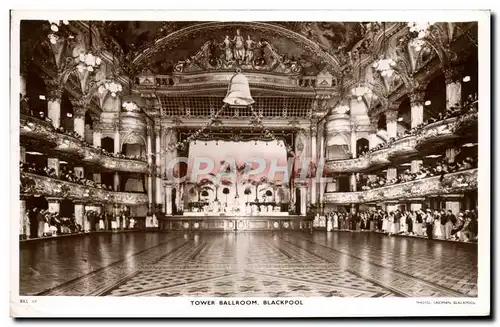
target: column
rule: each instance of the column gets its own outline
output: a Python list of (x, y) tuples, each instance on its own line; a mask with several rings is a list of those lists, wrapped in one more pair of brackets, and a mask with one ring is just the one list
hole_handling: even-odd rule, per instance
[(45, 83), (47, 86), (48, 95), (47, 96), (47, 100), (48, 118), (50, 118), (53, 126), (56, 128), (60, 128), (61, 118), (61, 101), (63, 89), (63, 86), (58, 85), (58, 82), (52, 79), (45, 79)]
[(81, 202), (75, 202), (74, 206), (75, 222), (76, 224), (81, 226), (83, 230), (85, 230), (84, 227), (85, 227), (84, 220), (85, 208), (83, 203)]
[(24, 198), (20, 198), (20, 207), (19, 228), (19, 235), (23, 237), (23, 238), (27, 238), (29, 234), (28, 230), (30, 226), (29, 223), (29, 219), (25, 219), (26, 213), (26, 203)]
[(454, 215), (456, 216), (460, 211), (461, 207), (461, 203), (463, 200), (464, 195), (462, 194), (451, 194), (449, 195), (443, 195), (442, 197), (445, 202), (445, 206), (446, 210), (451, 210)]
[(101, 173), (93, 173), (93, 181), (96, 183), (101, 183)]
[(20, 76), (19, 82), (20, 84), (20, 88), (19, 92), (21, 96), (21, 98), (26, 95), (26, 81), (27, 73), (25, 72), (21, 72), (19, 76)]
[(411, 173), (419, 173), (422, 166), (423, 162), (422, 160), (412, 160), (411, 163)]
[(369, 140), (368, 138), (369, 144), (369, 149), (373, 149), (377, 144), (378, 146), (378, 137), (376, 132), (374, 133), (369, 134)]
[[(324, 154), (325, 156), (325, 130), (323, 127), (322, 131), (323, 131), (320, 136), (320, 151), (319, 162), (322, 167), (324, 167), (325, 159)], [(320, 204), (321, 212), (323, 212), (324, 204), (325, 182), (323, 180), (323, 174), (322, 174), (318, 177), (320, 178), (319, 187), (320, 187), (319, 194), (319, 200)]]
[(350, 146), (353, 159), (357, 157), (357, 135), (356, 131), (355, 126), (352, 126), (352, 128), (350, 136)]
[(20, 146), (20, 161), (24, 163), (26, 162), (26, 148), (24, 146)]
[(80, 178), (84, 178), (84, 168), (82, 167), (74, 167), (74, 173), (75, 177)]
[(114, 136), (114, 153), (116, 154), (120, 152), (121, 152), (120, 142), (120, 138), (119, 125), (117, 124), (115, 125)]
[(409, 95), (410, 100), (411, 116), (411, 128), (417, 127), (419, 125), (423, 123), (424, 111), (424, 103), (425, 91), (420, 89), (413, 91)]
[(152, 187), (153, 189), (152, 182), (152, 178), (151, 174), (148, 174), (147, 177), (147, 184), (148, 202), (148, 208), (150, 212), (152, 209), (153, 197), (153, 193)]
[(59, 159), (57, 158), (48, 158), (47, 161), (47, 166), (50, 170), (51, 168), (55, 170), (56, 176), (59, 176), (60, 174), (60, 168)]
[(113, 188), (115, 192), (119, 192), (120, 190), (120, 176), (118, 172), (116, 172), (114, 173)]
[(49, 212), (58, 214), (60, 211), (60, 204), (61, 198), (47, 198), (48, 204), (48, 210)]
[(387, 171), (386, 176), (387, 181), (392, 180), (397, 178), (397, 168), (390, 167), (386, 169), (388, 170)]
[[(161, 172), (160, 168), (161, 162), (161, 154), (163, 150), (161, 148), (161, 130), (158, 126), (155, 129), (156, 141), (155, 152), (155, 160), (156, 182), (155, 193), (156, 197), (155, 201), (157, 205), (159, 205), (163, 203), (162, 189), (161, 180)], [(165, 209), (163, 206), (163, 213)]]
[[(317, 123), (314, 119), (311, 123), (312, 124), (311, 129), (311, 155), (312, 163), (317, 164), (317, 148), (316, 150), (317, 144)], [(311, 176), (311, 204), (315, 205), (316, 203), (316, 196), (317, 198), (316, 192), (317, 182), (315, 176)]]
[(172, 185), (167, 183), (163, 185), (165, 185), (165, 206), (165, 211), (167, 215), (172, 215)]
[(398, 202), (394, 201), (390, 201), (385, 203), (386, 205), (386, 211), (390, 213), (391, 212), (395, 212), (398, 208)]
[(352, 192), (356, 192), (357, 190), (357, 185), (356, 174), (354, 173), (352, 173), (349, 177), (350, 191)]
[(73, 111), (74, 117), (74, 122), (73, 120), (74, 126), (74, 131), (83, 139), (85, 139), (85, 116), (86, 108), (80, 106), (78, 107), (74, 107)]
[(422, 207), (422, 206), (425, 200), (425, 198), (414, 198), (410, 199), (410, 210), (413, 211), (417, 211), (423, 208)]
[(101, 127), (99, 122), (94, 122), (93, 125), (93, 146), (96, 147), (101, 147), (101, 142), (102, 138)]
[(446, 159), (448, 163), (452, 163), (455, 162), (455, 158), (460, 152), (460, 150), (456, 148), (448, 148), (445, 153)]
[(445, 76), (446, 92), (446, 109), (456, 108), (461, 106), (461, 67), (453, 66), (447, 66), (443, 70)]
[(398, 111), (394, 109), (390, 109), (385, 112), (386, 119), (387, 131), (389, 138), (396, 138), (397, 136), (397, 127)]
[(301, 205), (300, 203), (301, 208), (300, 215), (302, 216), (306, 216), (307, 212), (307, 187), (305, 186), (301, 186), (300, 189)]

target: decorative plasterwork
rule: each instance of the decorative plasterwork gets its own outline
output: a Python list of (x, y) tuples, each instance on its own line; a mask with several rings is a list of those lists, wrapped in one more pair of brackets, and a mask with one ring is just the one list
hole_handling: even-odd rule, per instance
[(414, 155), (418, 153), (416, 149), (422, 148), (431, 143), (444, 142), (448, 140), (452, 140), (458, 137), (460, 132), (466, 128), (461, 128), (457, 130), (457, 124), (460, 122), (466, 122), (467, 126), (477, 125), (477, 113), (469, 113), (459, 119), (451, 118), (424, 126), (418, 135), (413, 135), (401, 138), (393, 142), (390, 146), (371, 153), (363, 157), (354, 159), (326, 161), (325, 170), (328, 173), (351, 172), (358, 172), (363, 171), (375, 166), (381, 166), (389, 165), (392, 159), (403, 156)]
[(253, 30), (262, 33), (269, 33), (290, 39), (295, 42), (305, 50), (310, 52), (321, 58), (326, 64), (330, 66), (333, 71), (339, 71), (340, 67), (337, 59), (323, 50), (320, 46), (303, 35), (292, 31), (283, 27), (267, 23), (259, 22), (204, 22), (183, 28), (155, 41), (156, 43), (141, 53), (134, 59), (133, 64), (138, 65), (152, 55), (156, 51), (158, 51), (168, 43), (173, 43), (177, 40), (186, 36), (199, 34), (204, 35), (209, 34), (211, 30), (230, 29)]
[(109, 203), (127, 205), (137, 205), (149, 203), (147, 194), (143, 194), (123, 192), (115, 192), (97, 188), (90, 187), (78, 184), (50, 178), (29, 173), (21, 172), (20, 194), (25, 195), (37, 195), (49, 197), (54, 197), (93, 203)]
[(148, 173), (149, 171), (147, 162), (136, 160), (121, 158), (117, 158), (103, 154), (100, 150), (92, 147), (87, 147), (79, 140), (71, 136), (55, 132), (51, 125), (32, 117), (21, 115), (20, 120), (20, 131), (21, 137), (26, 136), (54, 144), (56, 150), (77, 155), (85, 162), (96, 164), (100, 166), (114, 171), (118, 171), (142, 173)]
[(324, 198), (324, 203), (335, 204), (343, 204), (358, 203), (377, 202), (391, 200), (409, 200), (413, 198), (420, 198), (430, 196), (437, 196), (460, 193), (477, 189), (477, 168), (465, 171), (457, 172), (445, 175), (442, 182), (440, 176), (436, 176), (424, 179), (382, 187), (365, 191), (357, 192), (345, 192), (325, 193)]

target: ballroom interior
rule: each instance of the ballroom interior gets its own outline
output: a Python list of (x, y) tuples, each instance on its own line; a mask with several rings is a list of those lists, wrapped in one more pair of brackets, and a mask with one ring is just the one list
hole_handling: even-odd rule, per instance
[(478, 27), (476, 22), (325, 22), (109, 21), (23, 20), (20, 25), (19, 106), (19, 200), (20, 294), (27, 295), (144, 296), (192, 296), (477, 297), (478, 183)]

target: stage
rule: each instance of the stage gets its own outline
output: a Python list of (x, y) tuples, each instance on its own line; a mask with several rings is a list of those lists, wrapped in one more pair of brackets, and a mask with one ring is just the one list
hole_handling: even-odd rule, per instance
[(248, 216), (243, 215), (239, 216), (222, 214), (188, 213), (166, 217), (164, 218), (161, 230), (176, 231), (182, 230), (187, 231), (215, 230), (226, 231), (291, 231), (305, 231), (312, 232), (313, 222), (313, 218), (305, 216), (291, 215), (282, 212), (277, 215), (271, 213)]

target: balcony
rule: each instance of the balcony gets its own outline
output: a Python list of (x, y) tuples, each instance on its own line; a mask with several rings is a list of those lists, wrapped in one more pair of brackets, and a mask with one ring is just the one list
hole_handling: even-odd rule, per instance
[(54, 197), (93, 203), (108, 203), (128, 205), (134, 205), (143, 204), (148, 202), (148, 198), (147, 194), (140, 193), (118, 192), (109, 191), (104, 189), (91, 187), (29, 173), (20, 172), (21, 181), (20, 188), (21, 195), (37, 195), (49, 197)]
[(48, 142), (55, 150), (72, 154), (78, 157), (82, 161), (98, 165), (104, 168), (115, 171), (142, 173), (148, 173), (149, 170), (147, 162), (132, 159), (112, 157), (104, 154), (99, 150), (92, 147), (84, 146), (83, 142), (71, 136), (58, 133), (54, 130), (51, 124), (36, 118), (24, 115), (21, 115), (20, 122), (20, 135)]
[(419, 151), (430, 145), (443, 144), (452, 141), (462, 135), (472, 132), (477, 125), (478, 112), (471, 112), (459, 117), (455, 117), (429, 124), (423, 127), (419, 134), (407, 136), (396, 140), (388, 147), (379, 150), (362, 157), (353, 159), (325, 161), (325, 171), (329, 173), (360, 172), (388, 165), (396, 159), (402, 159), (411, 157), (417, 155)]
[(440, 181), (440, 176), (435, 176), (419, 180), (415, 180), (410, 182), (396, 184), (378, 188), (359, 192), (339, 192), (325, 193), (324, 202), (331, 204), (345, 204), (356, 203), (354, 204), (376, 202), (391, 200), (409, 200), (413, 198), (420, 198), (428, 196), (436, 196), (461, 193), (477, 189), (477, 169), (471, 169), (445, 175), (442, 181)]

